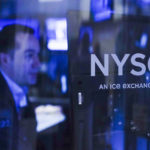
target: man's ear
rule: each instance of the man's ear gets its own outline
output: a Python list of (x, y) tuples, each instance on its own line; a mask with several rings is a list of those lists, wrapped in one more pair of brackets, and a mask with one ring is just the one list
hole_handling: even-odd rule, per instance
[(1, 66), (6, 66), (9, 62), (9, 58), (10, 60), (9, 56), (10, 57), (7, 53), (0, 53), (0, 62)]

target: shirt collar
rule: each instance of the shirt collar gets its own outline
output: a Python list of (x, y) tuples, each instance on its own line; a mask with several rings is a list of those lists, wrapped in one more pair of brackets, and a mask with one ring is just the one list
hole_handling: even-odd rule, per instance
[(5, 75), (7, 74), (1, 69), (0, 70), (1, 72), (6, 81), (7, 82), (10, 89), (13, 95), (17, 94), (18, 93), (24, 93), (25, 94), (22, 88), (12, 80), (7, 76), (9, 75)]
[(4, 71), (3, 72), (1, 68), (0, 71), (5, 79), (12, 94), (15, 101), (17, 111), (19, 111), (20, 107), (24, 107), (27, 106), (27, 101), (26, 96), (27, 92), (26, 94), (27, 91), (27, 88), (24, 89), (22, 88), (12, 80), (7, 76), (9, 75), (6, 75)]

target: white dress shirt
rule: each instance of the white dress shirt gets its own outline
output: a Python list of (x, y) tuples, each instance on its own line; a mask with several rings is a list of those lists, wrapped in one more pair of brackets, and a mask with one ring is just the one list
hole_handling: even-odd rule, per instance
[(26, 95), (23, 89), (12, 80), (3, 72), (5, 71), (0, 70), (7, 83), (12, 94), (15, 101), (17, 111), (19, 111), (20, 106), (21, 107), (23, 107), (27, 106), (27, 100)]

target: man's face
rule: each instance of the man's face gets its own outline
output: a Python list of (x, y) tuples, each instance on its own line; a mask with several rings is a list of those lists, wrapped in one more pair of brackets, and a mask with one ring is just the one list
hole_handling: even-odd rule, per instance
[(39, 70), (39, 66), (40, 64), (38, 55), (40, 50), (40, 48), (38, 40), (32, 34), (24, 33), (21, 32), (16, 34), (16, 41), (17, 47), (14, 53), (14, 58), (13, 56), (12, 61), (10, 65), (12, 70), (9, 72), (13, 72), (12, 73), (10, 76), (18, 85), (23, 86), (32, 85), (36, 83), (38, 70)]

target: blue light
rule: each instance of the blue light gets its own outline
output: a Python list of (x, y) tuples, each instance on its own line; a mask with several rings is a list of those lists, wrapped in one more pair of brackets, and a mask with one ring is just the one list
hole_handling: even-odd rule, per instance
[(150, 3), (150, 0), (142, 0), (143, 3)]
[(55, 18), (57, 19), (47, 19), (46, 22), (47, 34), (47, 38), (48, 44), (47, 45), (48, 49), (54, 51), (52, 50), (58, 51), (56, 50), (61, 51), (67, 51), (68, 49), (67, 34), (67, 22), (65, 18), (60, 18), (62, 19)]
[(39, 22), (37, 20), (33, 19), (1, 19), (0, 22), (0, 29), (1, 31), (3, 27), (7, 25), (14, 24), (20, 24), (28, 26), (34, 29), (35, 33), (35, 35), (38, 39), (39, 37)]
[(91, 27), (82, 27), (81, 30), (80, 36), (80, 40), (82, 40), (85, 33), (88, 33), (89, 34), (90, 42), (91, 43), (92, 43), (93, 37), (93, 31)]
[(147, 142), (146, 138), (138, 137), (137, 138), (137, 150), (147, 150)]
[(114, 130), (116, 131), (111, 131), (111, 141), (112, 149), (117, 150), (124, 150), (124, 131), (122, 130)]
[(66, 93), (67, 91), (67, 77), (64, 75), (62, 75), (61, 78), (61, 89), (62, 93)]
[(148, 35), (145, 33), (143, 33), (140, 40), (140, 44), (141, 48), (145, 48), (147, 44), (148, 39)]
[(140, 40), (135, 41), (135, 45), (140, 48), (142, 49), (146, 48), (148, 40), (148, 34), (146, 33), (142, 33)]
[(149, 83), (150, 81), (150, 72), (147, 72), (145, 73), (146, 83)]
[(111, 9), (111, 5), (112, 1), (110, 0), (92, 0), (91, 3), (91, 9), (94, 20), (95, 21), (101, 21), (111, 18), (112, 11)]
[(96, 21), (102, 21), (110, 18), (111, 16), (111, 10), (107, 9), (109, 10), (106, 10), (102, 12), (95, 14), (94, 19)]

